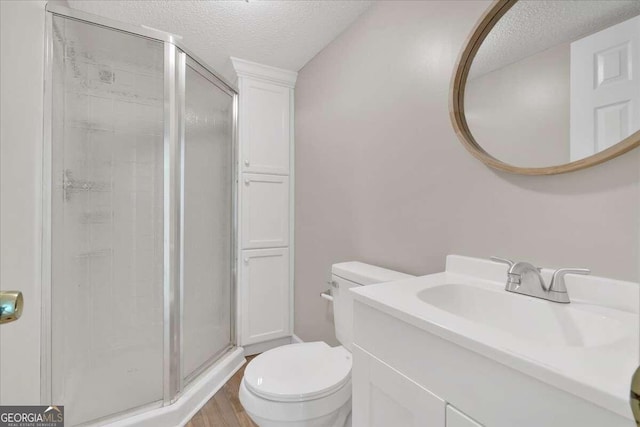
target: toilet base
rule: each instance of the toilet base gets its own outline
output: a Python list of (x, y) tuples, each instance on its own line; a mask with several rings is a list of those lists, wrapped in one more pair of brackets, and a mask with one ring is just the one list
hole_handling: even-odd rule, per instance
[(252, 420), (260, 427), (351, 427), (351, 400), (345, 406), (338, 411), (321, 417), (302, 421), (277, 421), (264, 419), (245, 410)]
[[(259, 427), (351, 427), (351, 382), (333, 395), (313, 401), (299, 402), (277, 402), (266, 400), (256, 396), (247, 389), (243, 381), (240, 386), (239, 397), (245, 411)], [(260, 415), (256, 414), (253, 409), (259, 409)], [(337, 403), (342, 400), (343, 404)]]

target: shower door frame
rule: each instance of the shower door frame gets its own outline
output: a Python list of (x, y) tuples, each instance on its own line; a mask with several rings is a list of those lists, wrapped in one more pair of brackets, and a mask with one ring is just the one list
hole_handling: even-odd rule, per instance
[(58, 16), (160, 42), (164, 44), (163, 181), (163, 377), (163, 399), (92, 421), (121, 417), (154, 407), (170, 405), (177, 400), (185, 389), (185, 379), (182, 360), (183, 349), (182, 330), (184, 316), (183, 299), (184, 290), (183, 275), (183, 201), (185, 137), (185, 87), (186, 67), (190, 65), (217, 87), (232, 97), (232, 107), (231, 224), (230, 308), (230, 343), (188, 378), (195, 378), (236, 348), (237, 252), (237, 201), (238, 111), (238, 90), (180, 43), (180, 37), (154, 29), (122, 22), (48, 3), (46, 9), (44, 85), (44, 100), (42, 185), (43, 197), (42, 222), (42, 283), (41, 334), (41, 403), (46, 405), (56, 403), (51, 401), (53, 393), (52, 374), (52, 260), (52, 178), (53, 46), (53, 17)]

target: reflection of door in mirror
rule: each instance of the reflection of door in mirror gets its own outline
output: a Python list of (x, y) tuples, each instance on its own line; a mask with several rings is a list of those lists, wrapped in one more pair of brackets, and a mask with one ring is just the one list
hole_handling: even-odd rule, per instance
[(572, 161), (587, 157), (610, 147), (640, 129), (640, 78), (637, 74), (640, 67), (640, 15), (571, 43), (571, 90), (570, 155)]
[(636, 75), (640, 69), (640, 0), (607, 0), (573, 1), (540, 0), (534, 1), (507, 0), (494, 3), (493, 8), (474, 31), (469, 45), (463, 50), (452, 88), (452, 112), (461, 114), (451, 115), (461, 141), (479, 158), (492, 167), (513, 172), (537, 175), (567, 172), (603, 162), (640, 145), (640, 76)]

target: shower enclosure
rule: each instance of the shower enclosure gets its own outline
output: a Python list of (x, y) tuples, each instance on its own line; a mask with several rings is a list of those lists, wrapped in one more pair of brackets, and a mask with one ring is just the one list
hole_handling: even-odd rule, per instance
[(67, 426), (103, 421), (138, 409), (171, 405), (188, 385), (234, 347), (234, 285), (235, 187), (234, 170), (237, 91), (178, 45), (175, 37), (155, 30), (130, 26), (64, 8), (47, 7), (47, 46), (44, 189), (44, 258), (42, 401), (65, 406)]

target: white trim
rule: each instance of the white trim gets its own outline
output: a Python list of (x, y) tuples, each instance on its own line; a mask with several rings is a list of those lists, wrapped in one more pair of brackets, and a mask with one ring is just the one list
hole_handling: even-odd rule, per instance
[(303, 343), (305, 342), (299, 337), (295, 334), (293, 334), (291, 338), (292, 344)]
[(290, 118), (289, 157), (289, 277), (290, 309), (289, 307), (290, 318), (289, 331), (293, 334), (295, 322), (295, 120), (295, 115), (294, 103), (295, 97), (294, 93), (295, 89), (290, 87), (289, 120)]
[(165, 427), (184, 426), (211, 398), (246, 362), (242, 348), (238, 347), (202, 374), (200, 378), (187, 386), (184, 392), (176, 402), (170, 405), (152, 410), (133, 416), (126, 416), (122, 419), (112, 419), (109, 424), (102, 424), (103, 426), (112, 427)]
[(246, 77), (260, 80), (264, 80), (289, 87), (294, 89), (298, 73), (293, 71), (265, 65), (257, 63), (234, 57), (230, 58), (238, 77)]
[(248, 345), (244, 346), (245, 355), (249, 356), (252, 355), (262, 353), (271, 349), (293, 343), (293, 339), (290, 335), (285, 337), (271, 340)]
[(244, 338), (242, 331), (244, 321), (242, 307), (243, 300), (242, 292), (244, 291), (242, 287), (242, 265), (240, 264), (242, 259), (242, 234), (243, 224), (241, 220), (243, 209), (242, 199), (243, 197), (243, 189), (240, 183), (242, 176), (242, 161), (244, 148), (242, 143), (244, 136), (242, 120), (246, 116), (243, 98), (242, 94), (244, 90), (244, 83), (243, 79), (238, 79), (237, 84), (239, 92), (237, 100), (238, 104), (237, 137), (237, 157), (234, 162), (235, 170), (236, 206), (235, 219), (236, 223), (235, 236), (236, 245), (235, 250), (236, 254), (235, 263), (236, 277), (235, 300), (236, 313), (235, 318), (235, 335), (237, 345), (243, 345)]
[(49, 405), (52, 401), (52, 322), (51, 302), (52, 298), (51, 276), (52, 254), (51, 240), (52, 226), (52, 185), (53, 181), (52, 174), (52, 126), (53, 52), (53, 15), (45, 12), (45, 41), (44, 48), (45, 58), (44, 62), (43, 127), (42, 162), (39, 171), (40, 175), (41, 195), (40, 201), (41, 205), (41, 243), (40, 247), (41, 289), (41, 308), (40, 333), (41, 339), (40, 348), (41, 352), (40, 363), (40, 405)]

